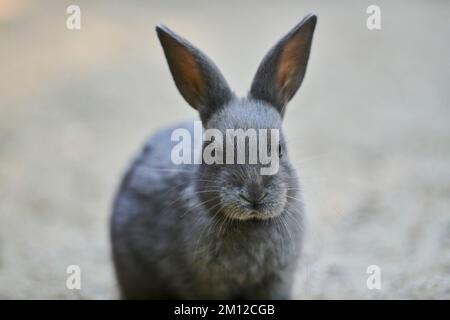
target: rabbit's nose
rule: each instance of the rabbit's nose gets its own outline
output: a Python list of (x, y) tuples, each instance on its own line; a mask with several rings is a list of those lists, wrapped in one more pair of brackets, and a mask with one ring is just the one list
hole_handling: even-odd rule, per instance
[(241, 198), (252, 205), (254, 209), (256, 209), (261, 201), (267, 196), (267, 192), (263, 190), (259, 189), (255, 190), (251, 189), (246, 192), (240, 192), (239, 195)]

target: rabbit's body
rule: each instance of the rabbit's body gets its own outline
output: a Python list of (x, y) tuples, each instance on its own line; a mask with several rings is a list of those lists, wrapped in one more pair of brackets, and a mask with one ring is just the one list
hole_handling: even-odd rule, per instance
[(114, 250), (114, 259), (123, 296), (127, 298), (214, 298), (218, 299), (255, 298), (288, 298), (301, 243), (301, 228), (302, 211), (301, 204), (294, 200), (281, 216), (268, 220), (224, 221), (199, 205), (203, 201), (199, 197), (197, 182), (199, 165), (173, 165), (170, 159), (170, 135), (176, 128), (186, 128), (192, 132), (192, 123), (184, 123), (160, 132), (150, 139), (127, 173), (115, 202), (112, 223), (112, 238)]
[[(195, 136), (193, 122), (188, 122), (165, 129), (150, 138), (124, 177), (115, 200), (111, 225), (114, 263), (122, 297), (135, 299), (146, 298), (278, 299), (289, 298), (295, 270), (301, 249), (303, 208), (296, 174), (289, 160), (282, 128), (284, 108), (302, 82), (306, 68), (316, 17), (310, 14), (270, 51), (261, 64), (255, 77), (248, 97), (240, 99), (235, 97), (217, 68), (208, 58), (185, 40), (164, 27), (158, 27), (157, 31), (176, 84), (186, 101), (199, 111), (203, 127), (225, 133), (229, 129), (276, 130), (279, 134), (279, 142), (271, 136), (257, 147), (261, 149), (266, 146), (277, 163), (276, 172), (266, 175), (260, 172), (268, 163), (228, 163), (174, 164), (172, 157), (174, 131), (183, 129)], [(233, 159), (241, 149), (215, 151), (214, 155), (225, 159), (231, 153)], [(199, 152), (209, 147), (205, 139)], [(250, 149), (243, 149), (245, 157), (249, 157)]]

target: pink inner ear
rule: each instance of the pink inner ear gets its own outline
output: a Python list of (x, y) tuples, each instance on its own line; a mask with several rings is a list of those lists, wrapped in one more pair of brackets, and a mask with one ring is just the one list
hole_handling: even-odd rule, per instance
[(202, 93), (204, 88), (201, 73), (198, 67), (198, 65), (191, 53), (185, 48), (181, 45), (174, 41), (170, 41), (170, 47), (168, 51), (171, 61), (172, 66), (176, 69), (177, 74), (180, 75), (178, 86), (182, 87), (183, 94), (187, 96), (187, 100), (194, 101), (192, 100), (197, 100), (202, 97)]
[(300, 68), (305, 67), (300, 63), (304, 58), (300, 56), (305, 53), (306, 46), (305, 39), (301, 36), (301, 32), (297, 32), (285, 45), (280, 56), (277, 72), (277, 85), (284, 100), (289, 100), (296, 91), (296, 79), (301, 73)]

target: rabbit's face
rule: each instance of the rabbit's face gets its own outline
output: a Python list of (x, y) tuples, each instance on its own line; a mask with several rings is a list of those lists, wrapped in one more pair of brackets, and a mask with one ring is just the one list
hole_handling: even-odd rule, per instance
[[(223, 133), (223, 149), (216, 154), (223, 160), (223, 164), (209, 164), (203, 163), (200, 167), (197, 190), (201, 200), (209, 210), (212, 215), (224, 215), (228, 218), (244, 220), (251, 219), (268, 219), (281, 214), (289, 201), (295, 201), (297, 190), (296, 177), (295, 172), (289, 162), (285, 140), (281, 128), (281, 118), (276, 109), (264, 103), (248, 100), (235, 100), (225, 108), (213, 116), (209, 122), (206, 129), (217, 129)], [(270, 129), (279, 132), (279, 141), (272, 141), (269, 136), (265, 145), (254, 144), (258, 155), (260, 150), (267, 151), (272, 161), (278, 164), (262, 164), (258, 159), (257, 163), (249, 163), (249, 154), (252, 142), (250, 138), (246, 140), (245, 149), (239, 148), (237, 140), (232, 139), (233, 145), (224, 147), (227, 141), (227, 134), (230, 130), (241, 129), (246, 132), (251, 129), (258, 133), (263, 132), (269, 135)], [(278, 169), (271, 174), (262, 174), (261, 169), (270, 165)], [(228, 147), (233, 149), (234, 159), (233, 163), (226, 162)], [(240, 151), (245, 153), (245, 163), (236, 163)], [(208, 144), (204, 144), (204, 151)]]

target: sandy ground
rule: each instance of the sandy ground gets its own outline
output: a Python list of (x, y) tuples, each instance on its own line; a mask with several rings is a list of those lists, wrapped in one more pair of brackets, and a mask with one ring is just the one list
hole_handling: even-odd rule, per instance
[[(435, 298), (450, 298), (450, 5), (448, 1), (376, 2), (382, 8), (382, 30), (370, 32), (365, 26), (367, 2), (295, 1), (277, 4), (273, 1), (171, 2), (77, 1), (82, 11), (82, 30), (69, 32), (65, 26), (67, 1), (2, 0), (0, 7), (0, 298), (104, 299), (117, 297), (109, 254), (108, 221), (111, 201), (121, 174), (146, 137), (158, 127), (196, 115), (181, 98), (172, 82), (153, 28), (156, 23), (163, 22), (195, 43), (214, 59), (237, 92), (245, 93), (261, 58), (273, 43), (311, 10), (320, 16), (305, 84), (289, 106), (285, 122), (294, 161), (301, 174), (307, 208), (308, 225), (305, 249), (294, 290), (294, 298)], [(82, 269), (82, 288), (79, 292), (66, 289), (66, 267), (75, 264)], [(368, 265), (378, 265), (381, 271), (381, 290), (369, 290), (366, 285)]]

